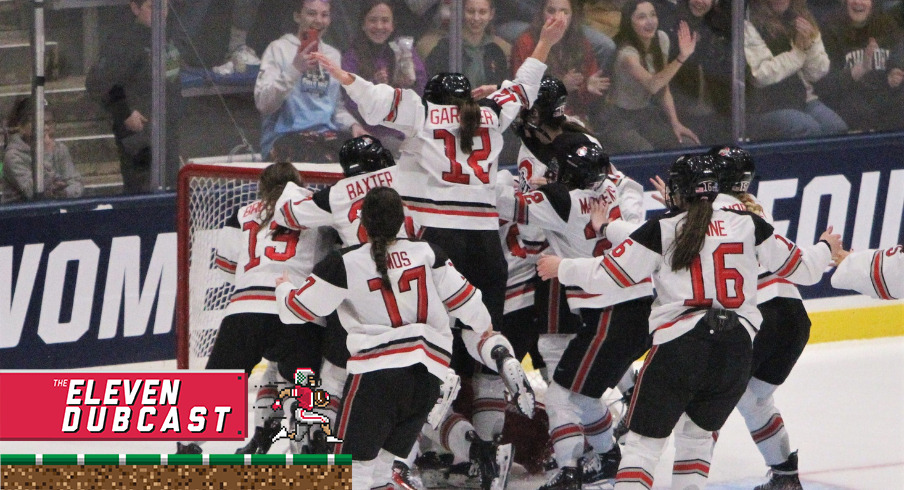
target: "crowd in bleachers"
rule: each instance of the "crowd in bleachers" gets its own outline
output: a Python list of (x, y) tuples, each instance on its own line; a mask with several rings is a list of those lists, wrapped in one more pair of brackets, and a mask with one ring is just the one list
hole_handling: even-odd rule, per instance
[[(504, 78), (512, 76), (533, 48), (542, 21), (557, 12), (565, 12), (569, 25), (565, 39), (552, 50), (547, 73), (562, 80), (569, 93), (568, 112), (597, 136), (605, 150), (613, 154), (728, 143), (732, 135), (732, 6), (728, 0), (463, 0), (461, 21), (462, 70), (479, 98), (491, 92)], [(325, 52), (345, 68), (376, 82), (422, 92), (427, 77), (449, 68), (450, 23), (455, 3), (449, 0), (232, 0), (170, 0), (168, 21), (173, 57), (184, 67), (202, 67), (224, 76), (259, 68), (252, 99), (261, 116), (260, 140), (251, 142), (266, 160), (276, 148), (295, 161), (335, 162), (338, 145), (348, 137), (372, 133), (397, 152), (400, 136), (387, 129), (367, 126), (333, 80), (317, 66), (306, 66), (298, 47)], [(749, 0), (743, 32), (743, 51), (746, 59), (745, 138), (758, 141), (904, 129), (904, 2), (897, 0)], [(115, 39), (102, 43), (100, 56), (88, 76), (89, 93), (111, 114), (126, 193), (149, 192), (145, 147), (134, 149), (129, 143), (147, 143), (147, 137), (129, 138), (148, 129), (150, 89), (150, 64), (139, 62), (113, 74), (104, 61), (123, 58)], [(137, 47), (149, 45), (150, 0), (130, 1), (136, 27), (112, 32)], [(4, 172), (4, 202), (41, 197), (13, 172)], [(195, 156), (179, 154), (177, 132), (170, 126), (165, 186), (170, 188), (179, 162)], [(178, 90), (169, 90), (168, 117), (179, 115)], [(8, 135), (3, 143), (6, 161), (16, 149)], [(505, 151), (499, 164), (514, 164), (514, 151)], [(6, 131), (14, 136), (19, 129), (7, 119)], [(43, 196), (59, 197), (55, 190)]]

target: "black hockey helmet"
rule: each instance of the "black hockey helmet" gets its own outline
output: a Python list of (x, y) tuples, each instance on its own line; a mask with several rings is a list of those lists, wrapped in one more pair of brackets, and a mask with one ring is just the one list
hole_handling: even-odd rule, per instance
[(390, 151), (383, 147), (379, 139), (368, 135), (364, 135), (344, 141), (339, 151), (339, 162), (345, 177), (349, 177), (382, 169), (395, 165), (394, 159)]
[(573, 189), (585, 189), (604, 179), (609, 167), (609, 157), (598, 144), (592, 142), (584, 133), (566, 132), (560, 135), (553, 141), (552, 145), (555, 149), (555, 157), (550, 161), (549, 171), (556, 176), (557, 181), (564, 184)]
[(456, 99), (468, 99), (471, 95), (471, 86), (469, 81), (462, 73), (441, 72), (431, 77), (427, 82), (425, 86), (423, 99), (431, 103), (439, 105), (454, 105)]
[(535, 111), (539, 119), (538, 124), (558, 122), (564, 121), (565, 117), (565, 109), (568, 92), (563, 82), (559, 79), (545, 74), (542, 79), (536, 100), (530, 110)]
[(719, 192), (719, 180), (718, 169), (719, 163), (716, 157), (707, 153), (702, 154), (685, 154), (678, 158), (670, 168), (668, 184), (669, 192), (669, 207), (673, 209), (677, 208), (677, 204), (674, 200), (674, 196), (679, 196), (685, 201), (704, 197), (713, 200)]
[(714, 146), (708, 153), (716, 157), (719, 161), (718, 167), (720, 187), (722, 190), (742, 193), (747, 191), (755, 175), (755, 165), (752, 157), (748, 151), (736, 146)]

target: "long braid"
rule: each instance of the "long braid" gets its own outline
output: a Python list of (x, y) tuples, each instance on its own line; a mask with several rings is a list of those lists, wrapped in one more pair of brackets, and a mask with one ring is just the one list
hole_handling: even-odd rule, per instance
[(374, 260), (376, 268), (382, 279), (384, 286), (389, 287), (391, 286), (388, 274), (387, 260), (388, 256), (387, 249), (391, 241), (384, 237), (372, 238), (370, 240), (372, 246), (371, 251), (372, 257)]
[(387, 187), (375, 187), (365, 196), (361, 213), (361, 222), (367, 232), (371, 246), (371, 254), (384, 285), (390, 287), (387, 262), (388, 254), (388, 247), (394, 243), (397, 235), (404, 221), (404, 215), (402, 201), (399, 195), (394, 189)]

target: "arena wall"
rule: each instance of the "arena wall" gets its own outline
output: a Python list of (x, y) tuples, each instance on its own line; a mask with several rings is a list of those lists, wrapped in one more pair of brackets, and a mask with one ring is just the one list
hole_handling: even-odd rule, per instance
[[(175, 358), (176, 224), (175, 195), (166, 193), (145, 197), (85, 200), (0, 207), (0, 369), (58, 369), (168, 360)], [(757, 161), (760, 179), (753, 189), (776, 220), (776, 229), (801, 244), (813, 244), (828, 224), (843, 234), (846, 247), (856, 249), (883, 248), (904, 242), (901, 217), (904, 210), (904, 136), (893, 134), (839, 138), (816, 141), (749, 146)], [(820, 342), (904, 335), (904, 301), (882, 303), (831, 288), (828, 274), (819, 284), (801, 289), (813, 321), (811, 342)], [(660, 153), (642, 156), (613, 158), (614, 164), (650, 189), (648, 178), (664, 173), (678, 153)], [(649, 212), (659, 212), (648, 192)]]

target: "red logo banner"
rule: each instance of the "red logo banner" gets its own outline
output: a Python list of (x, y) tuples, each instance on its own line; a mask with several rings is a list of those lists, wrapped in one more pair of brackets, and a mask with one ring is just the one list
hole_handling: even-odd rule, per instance
[(247, 375), (241, 371), (190, 371), (112, 373), (108, 372), (0, 371), (0, 440), (197, 440), (245, 440), (247, 423)]

